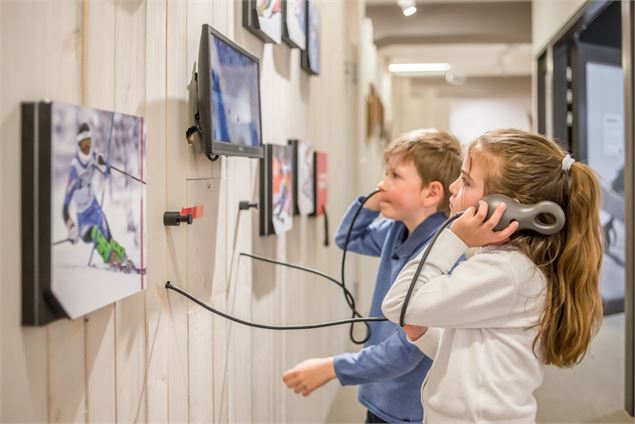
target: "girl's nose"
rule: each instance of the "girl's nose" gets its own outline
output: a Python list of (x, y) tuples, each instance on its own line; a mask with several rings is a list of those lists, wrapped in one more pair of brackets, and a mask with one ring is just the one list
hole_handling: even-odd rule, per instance
[(452, 195), (456, 194), (456, 189), (457, 181), (459, 180), (456, 180), (449, 185), (449, 190)]

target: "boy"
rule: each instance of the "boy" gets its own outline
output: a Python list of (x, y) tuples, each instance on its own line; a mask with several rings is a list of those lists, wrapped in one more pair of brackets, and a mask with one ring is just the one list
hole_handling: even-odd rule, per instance
[[(379, 193), (370, 198), (361, 212), (352, 231), (349, 247), (351, 251), (381, 258), (369, 316), (382, 316), (381, 307), (383, 299), (402, 267), (419, 253), (449, 212), (449, 185), (460, 174), (461, 160), (461, 148), (459, 142), (448, 133), (432, 129), (410, 131), (389, 144), (384, 153), (386, 169), (383, 181), (379, 184)], [(289, 388), (306, 396), (332, 379), (337, 378), (342, 385), (360, 385), (358, 399), (367, 409), (367, 422), (382, 422), (423, 421), (423, 412), (420, 399), (421, 384), (432, 363), (417, 347), (408, 342), (402, 329), (396, 324), (389, 322), (371, 322), (371, 338), (362, 350), (355, 353), (347, 353), (327, 358), (315, 358), (304, 361), (285, 373), (283, 379)], [(358, 198), (350, 207), (339, 226), (336, 236), (336, 244), (342, 249), (353, 216), (363, 198)], [(375, 221), (381, 211), (385, 219)]]

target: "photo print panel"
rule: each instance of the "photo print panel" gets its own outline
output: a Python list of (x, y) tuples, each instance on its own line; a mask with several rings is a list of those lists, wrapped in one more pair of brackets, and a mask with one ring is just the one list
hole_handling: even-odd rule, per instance
[(307, 0), (283, 0), (283, 33), (282, 37), (285, 42), (292, 47), (304, 50), (306, 47), (306, 30), (307, 8)]
[(243, 0), (243, 25), (251, 32), (267, 43), (271, 43), (280, 44), (282, 36), (282, 0)]
[(292, 156), (293, 150), (292, 146), (274, 145), (265, 145), (264, 156), (260, 163), (260, 235), (268, 235), (273, 234), (280, 235), (292, 228), (293, 220), (293, 181)]
[(143, 118), (56, 102), (40, 102), (22, 104), (22, 194), (23, 320), (23, 325), (43, 325), (61, 317), (76, 318), (144, 289), (147, 257), (146, 237), (145, 132)]
[(301, 67), (311, 75), (319, 75), (320, 71), (320, 59), (321, 55), (320, 48), (320, 18), (318, 9), (315, 0), (308, 0), (306, 31), (306, 46), (301, 55)]
[(295, 215), (310, 215), (314, 213), (315, 209), (314, 200), (314, 151), (310, 144), (296, 140), (289, 140), (289, 145), (293, 146), (293, 153), (292, 157), (293, 161), (294, 185), (294, 197), (295, 201), (294, 212)]
[(314, 151), (314, 182), (315, 192), (314, 197), (315, 211), (313, 215), (318, 216), (324, 215), (326, 210), (328, 198), (328, 170), (327, 163), (328, 155), (324, 152)]

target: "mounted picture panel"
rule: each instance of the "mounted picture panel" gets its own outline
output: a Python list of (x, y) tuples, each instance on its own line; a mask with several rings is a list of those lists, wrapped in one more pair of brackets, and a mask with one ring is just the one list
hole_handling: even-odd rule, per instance
[(271, 43), (280, 44), (282, 36), (282, 0), (243, 0), (243, 25), (251, 32), (267, 43)]
[(292, 47), (304, 50), (306, 47), (306, 31), (307, 9), (307, 0), (283, 0), (283, 32), (282, 37), (284, 41)]
[(314, 213), (315, 209), (315, 200), (314, 195), (315, 191), (314, 180), (314, 151), (310, 144), (296, 140), (289, 140), (289, 145), (293, 146), (293, 151), (292, 158), (293, 162), (294, 184), (294, 215), (309, 215)]
[(292, 154), (294, 149), (290, 146), (268, 144), (270, 145), (265, 145), (264, 156), (260, 163), (260, 235), (268, 235), (273, 234), (280, 235), (292, 228), (293, 220), (293, 183)]
[(302, 51), (301, 58), (301, 65), (310, 75), (319, 75), (320, 71), (320, 58), (321, 54), (320, 33), (320, 18), (318, 9), (315, 0), (308, 0), (306, 30), (306, 48)]
[(56, 102), (22, 103), (22, 288), (23, 325), (44, 325), (61, 317), (76, 318), (144, 289), (147, 253), (146, 242), (145, 132), (143, 118)]

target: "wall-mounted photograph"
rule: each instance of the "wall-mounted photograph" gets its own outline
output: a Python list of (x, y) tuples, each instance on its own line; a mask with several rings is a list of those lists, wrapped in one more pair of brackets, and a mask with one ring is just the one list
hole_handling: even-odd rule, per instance
[(320, 42), (320, 18), (318, 9), (315, 0), (308, 0), (306, 31), (306, 47), (301, 56), (301, 65), (310, 75), (319, 75), (320, 71), (321, 45)]
[(299, 215), (308, 215), (313, 214), (315, 210), (314, 187), (314, 151), (310, 144), (297, 140), (289, 140), (289, 144), (293, 147), (293, 154), (294, 192), (295, 203), (294, 214)]
[(264, 157), (260, 163), (260, 235), (268, 235), (273, 234), (280, 235), (292, 228), (294, 207), (293, 192), (293, 184), (294, 180), (292, 162), (293, 150), (291, 146), (267, 144), (264, 150)]
[(284, 41), (292, 47), (304, 50), (306, 46), (306, 31), (307, 9), (307, 0), (283, 0), (283, 32), (282, 37)]
[(271, 43), (280, 44), (282, 36), (282, 0), (243, 0), (243, 25), (251, 32), (267, 43)]
[(55, 102), (23, 103), (22, 112), (23, 173), (22, 177), (23, 239), (23, 296), (23, 323), (29, 325), (42, 325), (61, 317), (76, 318), (144, 289), (146, 269), (146, 190), (145, 173), (146, 165), (144, 118)]

